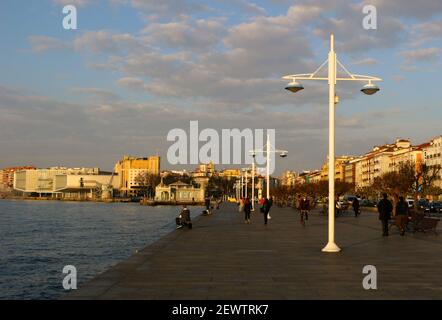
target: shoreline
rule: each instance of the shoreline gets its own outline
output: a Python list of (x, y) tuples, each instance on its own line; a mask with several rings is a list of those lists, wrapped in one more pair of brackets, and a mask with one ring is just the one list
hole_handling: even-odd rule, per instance
[(181, 206), (185, 205), (192, 206), (203, 206), (205, 202), (180, 201), (163, 201), (147, 200), (134, 201), (129, 198), (125, 198), (117, 199), (119, 198), (107, 199), (87, 199), (65, 198), (65, 199), (46, 197), (32, 197), (10, 196), (0, 197), (0, 201), (3, 200), (29, 201), (37, 201), (70, 202), (78, 202), (101, 203), (137, 203), (143, 206)]

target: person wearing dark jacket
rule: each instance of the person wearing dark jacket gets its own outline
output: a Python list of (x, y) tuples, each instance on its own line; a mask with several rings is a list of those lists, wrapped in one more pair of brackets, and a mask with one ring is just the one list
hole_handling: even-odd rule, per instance
[(408, 203), (403, 199), (405, 198), (401, 196), (400, 198), (399, 196), (399, 201), (396, 205), (396, 223), (401, 232), (401, 236), (405, 236), (405, 231), (408, 220), (409, 212), (409, 208)]
[(356, 217), (358, 216), (360, 212), (359, 211), (360, 203), (359, 205), (359, 200), (355, 197), (352, 204), (354, 210), (355, 216)]
[(380, 200), (377, 206), (377, 207), (379, 214), (379, 220), (381, 221), (382, 225), (383, 232), (383, 236), (388, 236), (388, 222), (391, 218), (391, 215), (393, 208), (392, 204), (390, 200), (388, 200), (388, 197), (386, 193), (383, 194), (383, 199)]
[(245, 222), (246, 223), (250, 224), (251, 221), (250, 220), (252, 205), (252, 204), (249, 198), (246, 198), (244, 204)]
[(267, 225), (268, 219), (268, 215), (271, 207), (271, 203), (270, 203), (269, 199), (265, 198), (261, 208), (261, 212), (263, 213), (264, 217), (264, 224)]

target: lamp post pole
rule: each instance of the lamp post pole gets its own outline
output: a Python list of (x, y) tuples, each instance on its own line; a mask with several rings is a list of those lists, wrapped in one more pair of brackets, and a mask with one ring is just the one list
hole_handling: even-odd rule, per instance
[(336, 81), (336, 54), (334, 50), (334, 36), (331, 34), (330, 51), (328, 57), (328, 73), (329, 95), (329, 166), (328, 170), (329, 186), (328, 213), (329, 217), (328, 234), (329, 237), (327, 245), (321, 250), (324, 252), (338, 252), (341, 250), (335, 242), (335, 111), (336, 95), (335, 91)]
[[(378, 81), (382, 81), (381, 78), (370, 76), (351, 74), (337, 58), (334, 46), (334, 35), (332, 34), (330, 38), (330, 50), (328, 56), (328, 60), (323, 63), (315, 72), (306, 74), (298, 74), (285, 76), (284, 79), (293, 81), (285, 88), (288, 90), (295, 93), (305, 88), (296, 80), (317, 80), (328, 81), (329, 87), (329, 143), (328, 164), (329, 194), (328, 201), (329, 205), (328, 244), (321, 250), (324, 252), (338, 252), (341, 250), (335, 242), (335, 107), (339, 100), (336, 94), (336, 85), (337, 81), (356, 81), (369, 82), (360, 90), (365, 94), (372, 95), (380, 90), (378, 86), (372, 83)], [(328, 77), (319, 76), (319, 71), (325, 67), (328, 62)], [(337, 70), (338, 64), (346, 74), (346, 77), (337, 76)]]
[(255, 161), (254, 161), (255, 159), (253, 155), (252, 168), (252, 192), (252, 211), (256, 210), (255, 209)]
[(244, 175), (245, 173), (245, 198), (249, 197), (248, 196), (248, 173), (246, 168)]
[(267, 135), (266, 155), (267, 156), (266, 179), (266, 195), (267, 199), (270, 199), (270, 137), (271, 136)]

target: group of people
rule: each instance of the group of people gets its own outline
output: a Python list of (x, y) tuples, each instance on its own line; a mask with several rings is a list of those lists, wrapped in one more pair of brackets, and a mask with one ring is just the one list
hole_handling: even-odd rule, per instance
[(379, 213), (379, 220), (381, 221), (382, 225), (383, 236), (389, 236), (389, 221), (391, 220), (393, 211), (395, 212), (395, 216), (396, 224), (400, 231), (400, 233), (403, 237), (405, 235), (406, 227), (408, 222), (409, 212), (409, 206), (402, 195), (398, 198), (399, 200), (394, 207), (392, 203), (388, 198), (388, 196), (385, 192), (383, 195), (383, 199), (380, 200), (377, 206), (377, 209)]
[[(245, 223), (250, 225), (251, 221), (251, 213), (253, 208), (252, 201), (247, 197), (243, 198), (241, 198), (239, 204), (239, 211), (244, 213)], [(269, 198), (262, 198), (259, 202), (260, 208), (260, 212), (263, 214), (264, 218), (264, 224), (267, 225), (270, 218), (270, 210), (273, 205), (273, 198), (271, 197)]]

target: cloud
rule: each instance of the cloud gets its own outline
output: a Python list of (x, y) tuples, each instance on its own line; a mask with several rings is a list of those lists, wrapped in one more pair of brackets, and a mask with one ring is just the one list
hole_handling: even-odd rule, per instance
[(32, 51), (36, 52), (37, 53), (41, 53), (49, 51), (66, 49), (68, 46), (62, 41), (58, 39), (52, 37), (46, 36), (29, 36), (28, 40), (31, 46)]
[(407, 63), (419, 61), (420, 62), (425, 61), (427, 62), (436, 61), (439, 57), (441, 53), (442, 49), (440, 48), (433, 47), (431, 48), (421, 48), (413, 50), (403, 51), (400, 54), (405, 57)]
[(145, 85), (143, 80), (139, 78), (129, 77), (126, 77), (122, 78), (117, 81), (118, 85), (134, 90), (146, 90)]
[(100, 101), (114, 101), (119, 100), (121, 99), (119, 95), (115, 93), (108, 90), (98, 88), (94, 88), (91, 87), (87, 88), (72, 88), (71, 91), (75, 93), (88, 95)]
[(379, 61), (373, 58), (363, 58), (365, 59), (357, 60), (350, 63), (353, 65), (375, 65), (379, 63)]
[(80, 36), (76, 38), (73, 43), (73, 47), (76, 51), (83, 52), (102, 53), (111, 54), (128, 52), (129, 51), (143, 48), (143, 46), (138, 39), (134, 36), (128, 33), (120, 34), (111, 33), (111, 32), (103, 30), (98, 31), (94, 31), (86, 32)]
[(381, 17), (390, 16), (413, 18), (423, 20), (427, 19), (442, 13), (442, 2), (439, 0), (425, 0), (424, 2), (414, 1), (392, 0), (364, 0), (363, 4), (374, 5), (377, 9), (378, 13)]
[(77, 7), (85, 7), (93, 3), (95, 3), (95, 0), (52, 0), (53, 3), (57, 5), (63, 5), (61, 6), (69, 5), (73, 5)]
[(165, 47), (180, 49), (184, 49), (189, 48), (197, 50), (205, 50), (217, 44), (225, 31), (224, 27), (221, 20), (205, 20), (201, 19), (197, 20), (187, 19), (183, 21), (163, 23), (150, 23), (143, 31), (147, 38), (148, 43)]

